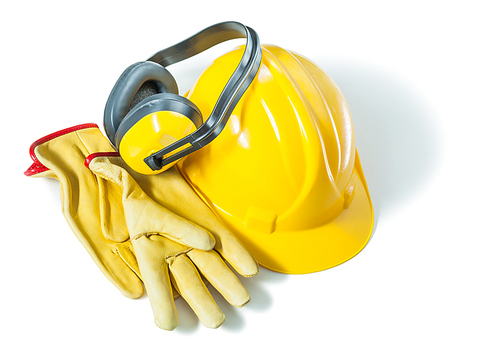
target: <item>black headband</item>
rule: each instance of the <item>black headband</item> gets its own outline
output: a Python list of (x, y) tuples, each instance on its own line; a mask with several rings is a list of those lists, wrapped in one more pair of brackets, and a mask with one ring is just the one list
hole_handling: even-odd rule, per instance
[[(224, 128), (234, 108), (258, 72), (262, 57), (262, 51), (257, 33), (252, 29), (237, 22), (224, 22), (209, 27), (187, 39), (173, 46), (158, 52), (152, 56), (148, 60), (159, 64), (165, 67), (189, 58), (225, 41), (238, 38), (247, 38), (245, 50), (237, 67), (224, 88), (207, 120), (196, 130), (187, 136), (144, 159), (146, 163), (153, 170), (159, 170), (164, 166), (177, 160), (197, 150), (211, 142)], [(164, 158), (164, 156), (189, 143), (189, 146), (174, 154)]]

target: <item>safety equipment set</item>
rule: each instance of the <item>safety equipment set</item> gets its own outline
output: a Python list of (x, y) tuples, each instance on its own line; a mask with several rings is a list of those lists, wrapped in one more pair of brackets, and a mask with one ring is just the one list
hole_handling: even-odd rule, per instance
[[(172, 331), (179, 323), (174, 299), (181, 295), (206, 327), (218, 328), (226, 318), (204, 284), (209, 282), (232, 306), (241, 307), (250, 301), (249, 293), (227, 264), (244, 278), (258, 274), (258, 264), (277, 272), (299, 274), (325, 270), (347, 261), (363, 249), (370, 237), (373, 226), (373, 209), (354, 140), (352, 121), (346, 101), (334, 81), (311, 61), (300, 55), (273, 45), (261, 45), (254, 30), (236, 22), (223, 22), (215, 25), (126, 69), (112, 90), (104, 111), (105, 137), (96, 124), (88, 123), (61, 130), (35, 141), (29, 150), (34, 164), (24, 173), (31, 177), (48, 177), (60, 180), (63, 213), (72, 230), (110, 281), (127, 297), (138, 298), (147, 290), (157, 326)], [(188, 93), (181, 97), (174, 78), (166, 67), (202, 52), (223, 41), (246, 37), (246, 44), (216, 59), (202, 74)]]

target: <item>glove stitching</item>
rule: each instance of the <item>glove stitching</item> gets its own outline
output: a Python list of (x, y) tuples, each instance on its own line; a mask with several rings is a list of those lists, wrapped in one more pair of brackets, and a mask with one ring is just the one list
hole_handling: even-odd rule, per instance
[(189, 248), (189, 249), (182, 251), (179, 252), (175, 254), (171, 255), (165, 257), (165, 261), (166, 261), (170, 258), (175, 257), (177, 257), (181, 255), (186, 254), (193, 250), (195, 248)]
[[(171, 235), (160, 232), (142, 232), (137, 234), (130, 238), (130, 241), (134, 241), (142, 237), (144, 237), (148, 238), (151, 236), (159, 236), (164, 237), (171, 241), (173, 241), (187, 247), (189, 246), (180, 239), (172, 237)], [(189, 250), (195, 249), (194, 248), (194, 247), (190, 247)]]
[[(139, 238), (144, 237), (148, 238), (153, 235), (165, 236), (165, 235), (159, 232), (145, 232), (135, 235), (132, 239), (131, 237), (130, 241), (133, 241)], [(165, 257), (165, 261), (166, 261), (170, 258), (179, 256), (183, 254), (186, 254), (195, 249), (192, 247), (191, 247), (179, 252)]]
[(131, 237), (130, 241), (134, 241), (142, 237), (150, 238), (148, 237), (154, 235), (159, 235), (161, 236), (162, 234), (158, 232), (144, 232), (136, 234), (132, 239)]

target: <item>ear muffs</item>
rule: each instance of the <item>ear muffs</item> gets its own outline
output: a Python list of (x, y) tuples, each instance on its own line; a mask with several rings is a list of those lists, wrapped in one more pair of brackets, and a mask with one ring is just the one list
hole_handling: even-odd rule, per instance
[(118, 148), (116, 141), (116, 133), (125, 116), (130, 112), (132, 103), (142, 86), (147, 83), (151, 84), (151, 89), (158, 93), (169, 93), (178, 94), (178, 87), (176, 81), (167, 69), (156, 63), (150, 62), (138, 62), (128, 67), (122, 74), (116, 83), (111, 92), (105, 107), (104, 116), (104, 125), (107, 136), (113, 145)]
[[(250, 28), (235, 22), (224, 22), (207, 28), (182, 42), (156, 53), (146, 61), (133, 64), (120, 76), (107, 101), (104, 113), (104, 126), (107, 136), (127, 164), (139, 173), (152, 174), (165, 170), (187, 155), (211, 142), (222, 130), (237, 103), (256, 75), (262, 58), (262, 52), (257, 34)], [(178, 88), (175, 80), (165, 67), (188, 58), (224, 41), (243, 37), (247, 37), (247, 43), (241, 60), (220, 96), (211, 114), (204, 123), (200, 110), (188, 99), (178, 95)]]
[[(116, 147), (120, 148), (121, 141), (127, 132), (142, 119), (153, 113), (164, 112), (175, 112), (186, 117), (192, 122), (196, 129), (202, 125), (202, 116), (200, 111), (197, 106), (188, 99), (176, 94), (170, 93), (159, 93), (150, 96), (142, 100), (134, 107), (130, 111), (121, 122), (115, 134)], [(168, 124), (157, 124), (158, 127), (168, 126)], [(165, 128), (163, 131), (167, 131)]]
[(178, 90), (176, 82), (168, 70), (156, 63), (148, 61), (134, 64), (125, 70), (117, 82), (111, 93), (105, 108), (105, 115), (104, 122), (107, 135), (111, 142), (120, 153), (125, 162), (135, 170), (145, 174), (153, 173), (143, 159), (173, 143), (191, 133), (202, 125), (202, 116), (200, 110), (188, 99), (177, 94)]

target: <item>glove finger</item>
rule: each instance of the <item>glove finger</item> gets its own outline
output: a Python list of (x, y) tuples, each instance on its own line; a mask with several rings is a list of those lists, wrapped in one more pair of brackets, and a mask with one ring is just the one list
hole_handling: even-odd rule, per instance
[[(122, 259), (137, 276), (142, 280), (142, 275), (141, 277), (139, 266), (134, 252), (132, 242), (124, 242), (122, 243), (117, 243), (115, 247), (119, 255)], [(177, 291), (174, 287), (173, 290), (173, 298), (176, 299), (180, 296)]]
[(222, 230), (219, 234), (215, 234), (216, 238), (216, 244), (214, 248), (239, 274), (245, 277), (252, 277), (259, 273), (259, 266), (253, 257), (232, 233), (227, 230)]
[(127, 242), (117, 243), (115, 246), (116, 251), (121, 258), (134, 273), (142, 280), (142, 278), (137, 260), (135, 256), (132, 243), (129, 241)]
[[(213, 235), (215, 239), (215, 245), (214, 247), (225, 260), (242, 276), (249, 277), (256, 275), (259, 271), (258, 264), (251, 255), (231, 232), (227, 228), (207, 205), (202, 194), (193, 187), (192, 188), (175, 166), (155, 177), (154, 180), (164, 177), (164, 181), (161, 185), (163, 191), (160, 193), (154, 191), (154, 187), (146, 187), (151, 194), (155, 194), (155, 199), (180, 216), (201, 226)], [(202, 249), (199, 246), (194, 248)]]
[(187, 254), (203, 275), (231, 305), (238, 307), (242, 307), (250, 301), (250, 295), (248, 291), (243, 285), (236, 275), (231, 271), (225, 263), (215, 251), (204, 252), (204, 251), (192, 250)]
[(172, 330), (176, 328), (179, 322), (177, 310), (175, 306), (169, 273), (163, 257), (163, 253), (157, 251), (162, 247), (157, 244), (161, 241), (161, 237), (148, 239), (144, 236), (132, 241), (139, 268), (152, 308), (155, 319), (155, 324), (159, 327), (166, 330)]
[(203, 325), (209, 328), (217, 328), (225, 321), (225, 316), (215, 302), (213, 298), (203, 282), (196, 268), (191, 261), (184, 253), (175, 257), (171, 257), (167, 259), (174, 284), (180, 294), (186, 301), (198, 317)]
[[(184, 245), (190, 247), (203, 250), (211, 250), (214, 246), (215, 240), (212, 234), (205, 229), (177, 215), (166, 208), (152, 201), (141, 205), (140, 202), (136, 202), (135, 208), (141, 209), (140, 218), (129, 212), (132, 207), (127, 207), (126, 211), (127, 217), (127, 224), (129, 228), (135, 230), (135, 234), (154, 231), (173, 241)], [(147, 221), (143, 220), (142, 216), (148, 217)]]
[(101, 270), (106, 276), (126, 297), (134, 299), (139, 298), (143, 295), (144, 290), (141, 282), (136, 273), (133, 272), (122, 260), (119, 256), (114, 244), (104, 243), (99, 248), (95, 248), (91, 251), (89, 251), (94, 260)]

